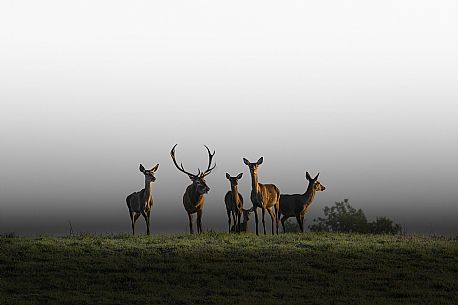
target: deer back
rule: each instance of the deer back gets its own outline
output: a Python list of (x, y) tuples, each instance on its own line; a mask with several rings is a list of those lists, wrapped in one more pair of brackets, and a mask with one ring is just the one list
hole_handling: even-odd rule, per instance
[(279, 189), (274, 185), (272, 184), (262, 184), (258, 183), (258, 190), (257, 192), (253, 190), (251, 196), (252, 202), (261, 207), (269, 208), (279, 203), (280, 193)]
[(281, 196), (280, 194), (279, 206), (280, 212), (282, 215), (289, 216), (294, 216), (301, 213), (302, 212), (307, 209), (307, 206), (305, 206), (306, 200), (303, 195), (297, 194), (282, 194)]

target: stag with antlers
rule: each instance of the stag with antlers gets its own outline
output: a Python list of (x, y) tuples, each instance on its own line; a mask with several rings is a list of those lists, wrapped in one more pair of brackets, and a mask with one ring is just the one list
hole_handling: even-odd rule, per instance
[(156, 179), (154, 175), (159, 167), (159, 163), (151, 169), (147, 171), (141, 163), (140, 165), (139, 170), (144, 174), (145, 178), (145, 188), (137, 192), (135, 192), (127, 196), (126, 200), (131, 220), (132, 230), (132, 234), (135, 235), (135, 223), (140, 215), (141, 214), (145, 219), (147, 227), (147, 234), (150, 235), (150, 212), (153, 205), (152, 190), (152, 184)]
[(179, 166), (176, 160), (175, 153), (176, 144), (172, 149), (170, 153), (173, 162), (179, 171), (180, 171), (187, 175), (192, 180), (192, 184), (187, 187), (185, 192), (183, 196), (183, 204), (186, 211), (188, 215), (189, 221), (190, 233), (193, 234), (192, 214), (197, 213), (197, 229), (198, 233), (202, 233), (202, 217), (204, 202), (204, 194), (207, 194), (210, 189), (207, 185), (205, 181), (205, 177), (210, 174), (215, 167), (216, 167), (216, 163), (211, 167), (212, 162), (215, 152), (211, 153), (209, 148), (205, 145), (206, 150), (207, 149), (209, 160), (207, 168), (204, 172), (201, 172), (199, 168), (197, 174), (193, 174), (185, 170), (182, 163)]

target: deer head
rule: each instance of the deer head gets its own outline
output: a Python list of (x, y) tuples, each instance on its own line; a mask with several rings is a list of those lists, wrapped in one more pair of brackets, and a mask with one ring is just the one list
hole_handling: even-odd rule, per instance
[(141, 163), (139, 167), (140, 172), (142, 172), (145, 176), (145, 181), (148, 182), (154, 182), (156, 179), (154, 175), (156, 172), (159, 166), (159, 164), (158, 164), (152, 168), (148, 170), (144, 168), (144, 167)]
[(313, 189), (316, 191), (323, 191), (327, 188), (324, 186), (318, 181), (319, 173), (317, 174), (315, 178), (311, 178), (310, 174), (307, 171), (306, 173), (306, 178), (309, 182), (312, 186), (313, 184)]
[(209, 149), (206, 145), (204, 145), (207, 150), (209, 158), (207, 169), (202, 173), (199, 168), (197, 174), (193, 174), (185, 170), (182, 163), (179, 166), (176, 160), (175, 153), (176, 144), (171, 151), (171, 156), (174, 163), (178, 170), (179, 170), (187, 175), (195, 186), (199, 194), (206, 194), (211, 189), (207, 185), (205, 181), (205, 177), (210, 174), (212, 170), (216, 167), (216, 163), (211, 167), (213, 156), (214, 158), (215, 150), (212, 155)]
[(237, 186), (238, 184), (238, 180), (241, 179), (243, 174), (241, 172), (239, 175), (232, 177), (227, 173), (226, 172), (226, 177), (229, 181), (232, 187), (233, 186)]
[(243, 158), (244, 163), (248, 166), (251, 174), (257, 174), (257, 171), (259, 167), (263, 162), (263, 157), (260, 157), (257, 162), (253, 163), (249, 162), (246, 158)]
[(242, 207), (243, 221), (244, 222), (248, 222), (250, 218), (250, 214), (254, 211), (254, 207), (253, 207), (249, 209), (243, 209)]

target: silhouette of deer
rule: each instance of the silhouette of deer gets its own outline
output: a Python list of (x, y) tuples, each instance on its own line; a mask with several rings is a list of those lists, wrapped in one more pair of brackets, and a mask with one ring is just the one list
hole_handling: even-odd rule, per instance
[(228, 226), (229, 234), (231, 231), (231, 214), (234, 221), (234, 224), (236, 228), (235, 232), (240, 232), (240, 224), (243, 205), (243, 199), (242, 195), (238, 191), (238, 180), (241, 179), (243, 174), (241, 172), (238, 176), (232, 177), (226, 172), (226, 177), (229, 181), (231, 186), (231, 191), (227, 192), (224, 199), (226, 207), (228, 218)]
[[(256, 233), (258, 236), (258, 213), (257, 208), (262, 208), (262, 221), (264, 232), (266, 235), (265, 220), (265, 215), (266, 209), (271, 217), (272, 225), (272, 234), (274, 234), (274, 220), (275, 218), (276, 230), (277, 235), (278, 231), (279, 220), (278, 215), (280, 192), (276, 186), (272, 184), (264, 184), (258, 183), (258, 170), (259, 166), (263, 163), (263, 156), (257, 162), (253, 163), (249, 162), (247, 159), (243, 158), (244, 163), (248, 166), (250, 171), (252, 183), (251, 200), (254, 208), (256, 228)], [(275, 215), (272, 209), (273, 207), (275, 210)]]
[(280, 199), (280, 203), (279, 218), (282, 214), (281, 221), (283, 232), (285, 232), (285, 227), (284, 222), (290, 217), (295, 216), (299, 225), (301, 232), (304, 232), (303, 224), (304, 220), (304, 216), (315, 197), (317, 192), (327, 189), (318, 181), (319, 172), (313, 180), (308, 172), (306, 173), (306, 178), (309, 182), (308, 186), (304, 194), (281, 194)]
[(250, 218), (250, 214), (253, 212), (254, 208), (253, 206), (252, 208), (251, 208), (247, 210), (242, 208), (242, 211), (243, 219), (241, 223), (240, 230), (242, 232), (247, 232), (248, 230), (248, 222)]
[(150, 235), (150, 212), (153, 205), (152, 190), (152, 184), (156, 179), (154, 175), (159, 167), (159, 163), (151, 169), (147, 171), (141, 163), (139, 169), (145, 176), (145, 188), (137, 192), (135, 192), (126, 197), (126, 201), (130, 216), (131, 220), (132, 230), (132, 234), (135, 235), (135, 223), (140, 215), (141, 214), (145, 218), (147, 229), (147, 234)]
[(192, 180), (192, 184), (187, 187), (185, 192), (183, 196), (183, 204), (186, 211), (189, 219), (190, 233), (193, 235), (192, 214), (197, 213), (197, 229), (198, 233), (202, 233), (202, 222), (201, 222), (203, 210), (204, 202), (204, 194), (207, 194), (210, 189), (207, 185), (204, 178), (216, 167), (216, 162), (212, 168), (211, 166), (213, 157), (214, 157), (215, 152), (214, 150), (213, 155), (205, 144), (205, 148), (207, 149), (209, 160), (207, 168), (204, 172), (200, 172), (199, 168), (197, 174), (193, 174), (185, 170), (182, 163), (180, 167), (176, 161), (175, 152), (176, 145), (172, 149), (170, 153), (173, 162), (178, 170), (186, 174)]

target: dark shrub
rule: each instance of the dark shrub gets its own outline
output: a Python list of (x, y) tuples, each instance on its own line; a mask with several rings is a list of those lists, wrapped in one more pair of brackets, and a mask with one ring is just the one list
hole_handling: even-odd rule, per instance
[(320, 217), (314, 220), (314, 224), (310, 225), (309, 230), (317, 232), (321, 231), (328, 232), (344, 232), (349, 233), (353, 232), (357, 233), (390, 234), (396, 234), (401, 233), (401, 227), (386, 217), (378, 217), (375, 222), (368, 222), (364, 212), (360, 209), (356, 209), (351, 206), (348, 199), (344, 199), (342, 202), (335, 202), (334, 206), (324, 208), (324, 217)]

